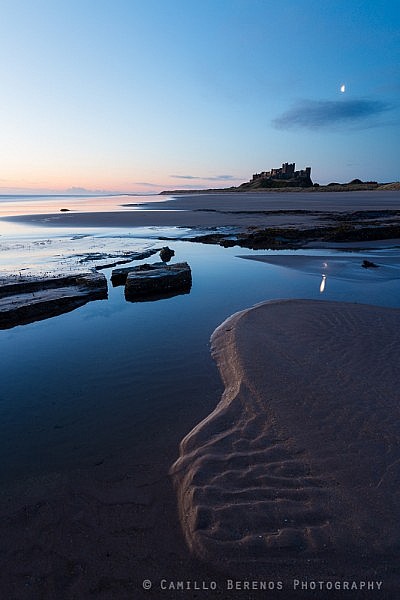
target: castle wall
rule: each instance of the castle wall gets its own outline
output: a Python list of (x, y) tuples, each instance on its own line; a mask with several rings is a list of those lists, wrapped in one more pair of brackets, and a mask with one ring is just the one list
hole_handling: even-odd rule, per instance
[(302, 170), (295, 171), (295, 163), (283, 163), (281, 168), (273, 168), (269, 171), (266, 171), (259, 173), (254, 174), (252, 178), (253, 181), (260, 179), (276, 179), (281, 180), (300, 179), (311, 178), (311, 167), (307, 167)]

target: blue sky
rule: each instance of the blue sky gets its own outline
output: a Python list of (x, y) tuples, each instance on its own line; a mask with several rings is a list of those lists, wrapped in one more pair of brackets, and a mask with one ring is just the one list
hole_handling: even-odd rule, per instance
[(27, 190), (37, 191), (85, 188), (93, 190), (148, 191), (186, 187), (222, 187), (247, 181), (254, 172), (279, 166), (283, 161), (296, 162), (298, 169), (311, 165), (313, 179), (322, 183), (358, 178), (391, 181), (399, 179), (400, 99), (400, 3), (396, 0), (273, 1), (265, 0), (65, 0), (1, 0), (0, 45), (1, 93), (0, 192)]

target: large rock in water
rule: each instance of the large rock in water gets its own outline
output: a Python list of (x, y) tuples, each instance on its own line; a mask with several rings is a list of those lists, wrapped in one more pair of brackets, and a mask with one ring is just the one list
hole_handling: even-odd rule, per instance
[(130, 301), (166, 297), (180, 293), (186, 293), (190, 291), (192, 280), (190, 266), (186, 262), (167, 265), (161, 263), (147, 264), (132, 268), (127, 275), (125, 287), (125, 298)]
[(107, 281), (104, 275), (95, 271), (68, 275), (38, 276), (24, 276), (10, 275), (0, 278), (0, 329), (6, 329), (44, 319), (71, 311), (93, 300), (106, 299), (108, 295)]
[[(111, 280), (113, 287), (121, 286), (126, 284), (127, 276), (132, 272), (136, 272), (140, 270), (149, 270), (150, 265), (146, 263), (146, 264), (136, 266), (124, 267), (113, 269), (111, 276)], [(155, 263), (160, 266), (163, 266), (163, 263)]]

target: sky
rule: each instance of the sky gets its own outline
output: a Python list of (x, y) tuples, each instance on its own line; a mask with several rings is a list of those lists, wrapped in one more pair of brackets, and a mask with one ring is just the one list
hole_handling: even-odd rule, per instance
[(34, 193), (76, 191), (157, 192), (165, 189), (227, 187), (249, 180), (253, 173), (280, 166), (284, 162), (295, 162), (298, 170), (311, 165), (313, 180), (322, 184), (334, 181), (344, 182), (356, 178), (385, 182), (399, 180), (400, 120), (400, 2), (396, 0), (288, 0), (281, 2), (266, 0), (25, 0), (0, 0), (1, 15), (0, 28), (0, 193)]

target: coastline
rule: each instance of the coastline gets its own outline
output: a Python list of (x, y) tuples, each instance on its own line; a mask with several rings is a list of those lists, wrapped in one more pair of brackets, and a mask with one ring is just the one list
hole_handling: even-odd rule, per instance
[[(182, 389), (182, 382), (165, 392), (172, 407), (148, 416), (140, 433), (134, 420), (123, 426), (133, 428), (134, 434), (128, 447), (121, 452), (116, 439), (112, 456), (85, 454), (85, 445), (76, 454), (85, 459), (88, 466), (31, 478), (2, 489), (0, 501), (3, 561), (3, 576), (2, 591), (11, 598), (23, 591), (26, 595), (40, 593), (45, 599), (68, 593), (83, 596), (130, 598), (148, 598), (150, 593), (141, 588), (142, 578), (148, 577), (157, 583), (165, 577), (180, 581), (224, 582), (227, 578), (265, 580), (265, 563), (261, 569), (257, 559), (248, 561), (251, 545), (242, 544), (238, 551), (235, 539), (230, 548), (220, 551), (218, 544), (204, 551), (200, 549), (196, 537), (201, 537), (207, 530), (207, 517), (213, 510), (207, 505), (202, 513), (195, 505), (203, 492), (201, 478), (208, 475), (208, 466), (201, 456), (203, 446), (212, 447), (214, 440), (208, 428), (214, 426), (221, 407), (217, 407), (220, 389), (218, 378), (215, 374), (213, 394), (203, 398), (199, 395), (194, 399), (193, 384), (188, 383)], [(181, 199), (188, 206), (175, 211), (170, 209), (179, 201), (173, 199), (166, 201), (162, 207), (111, 213), (68, 213), (30, 216), (18, 217), (19, 222), (49, 226), (48, 231), (61, 224), (72, 231), (81, 227), (123, 227), (132, 235), (139, 221), (175, 226), (199, 218), (203, 224), (193, 227), (235, 227), (237, 232), (245, 231), (256, 222), (299, 228), (328, 215), (332, 208), (331, 204), (315, 205), (306, 209), (278, 207), (280, 198), (273, 199), (276, 205), (263, 206), (264, 199), (257, 194), (258, 200), (249, 198), (250, 205), (244, 214), (240, 207), (246, 199), (239, 199), (237, 204), (228, 196), (213, 210), (209, 210), (215, 199), (211, 197), (199, 205), (190, 198)], [(320, 556), (308, 554), (302, 547), (304, 536), (293, 531), (284, 533), (275, 545), (275, 558), (267, 563), (269, 578), (275, 581), (285, 578), (286, 582), (305, 576), (332, 579), (347, 576), (343, 554), (336, 560), (337, 551), (321, 551)], [(336, 303), (333, 312), (322, 321), (310, 317), (302, 348), (318, 343), (322, 350), (331, 352), (326, 362), (335, 362), (335, 356), (342, 355), (344, 348), (340, 326), (346, 305)], [(243, 326), (244, 339), (253, 331), (245, 322), (254, 309), (246, 310), (236, 323), (237, 313), (222, 324), (213, 335), (214, 355), (222, 369), (227, 388), (226, 399), (240, 386), (236, 356), (223, 363), (216, 344), (227, 345), (227, 336), (237, 336), (237, 325)], [(350, 197), (354, 205), (341, 193), (342, 200), (334, 214), (347, 214), (351, 211), (372, 211), (381, 213), (366, 219), (381, 220), (391, 225), (393, 213), (382, 215), (382, 211), (396, 211), (399, 206), (399, 194), (384, 192), (388, 202), (383, 209), (373, 191), (367, 196), (353, 192)], [(353, 576), (366, 579), (374, 573), (385, 580), (386, 590), (398, 588), (398, 580), (390, 574), (392, 556), (389, 551), (386, 567), (382, 566), (382, 574), (375, 566), (377, 555), (371, 549), (371, 556), (363, 555), (363, 564), (357, 563)], [(325, 423), (325, 417), (318, 408), (319, 380), (315, 379), (302, 388), (304, 375), (308, 371), (287, 360), (281, 376), (286, 386), (309, 390), (315, 397), (317, 415), (319, 410)], [(347, 325), (365, 310), (371, 310), (371, 318), (361, 326), (368, 329), (369, 342), (373, 349), (384, 336), (375, 337), (375, 325), (384, 323), (388, 309), (355, 305), (343, 322)], [(301, 457), (290, 457), (291, 446), (288, 441), (287, 465), (281, 466), (280, 448), (271, 450), (276, 453), (276, 477), (290, 478), (300, 476), (297, 467), (304, 470)], [(317, 555), (320, 541), (331, 535), (316, 522), (322, 513), (313, 496), (306, 516), (316, 521), (310, 525)], [(270, 344), (258, 343), (254, 365), (276, 377), (280, 366), (271, 360), (264, 369), (265, 351)], [(302, 307), (289, 317), (284, 313), (281, 317), (282, 331), (294, 329), (313, 301), (302, 301)], [(264, 409), (260, 402), (247, 438), (254, 437), (254, 446), (264, 441), (258, 424)], [(331, 489), (322, 478), (322, 486), (306, 480), (307, 493), (315, 491), (334, 505)], [(177, 455), (178, 443), (182, 439), (183, 455), (173, 468), (173, 475), (178, 487), (180, 522), (178, 518), (176, 498), (168, 472)], [(260, 501), (254, 496), (254, 507), (248, 506), (245, 515), (239, 519), (243, 524), (252, 513), (257, 521)], [(353, 501), (344, 495), (337, 504), (346, 503), (344, 513), (354, 516)], [(244, 589), (225, 593), (227, 598), (248, 598), (249, 592)], [(371, 353), (374, 364), (366, 375), (379, 372), (382, 358)], [(288, 582), (283, 595), (276, 593), (277, 598), (302, 598), (301, 592), (291, 594)], [(362, 275), (386, 278), (385, 266), (378, 272), (361, 270)], [(198, 468), (200, 483), (193, 492), (188, 482)], [(300, 497), (299, 511), (291, 505), (287, 505), (294, 513), (293, 519), (305, 517)], [(366, 508), (362, 516), (366, 537), (371, 529), (367, 522), (370, 515)], [(177, 592), (158, 589), (163, 598), (177, 598)], [(324, 330), (324, 326), (333, 319), (336, 323), (334, 332)], [(395, 387), (389, 378), (383, 387), (390, 394)], [(304, 480), (297, 491), (289, 492), (293, 497), (304, 493)], [(200, 592), (203, 598), (215, 598), (211, 589)], [(248, 356), (253, 356), (255, 335), (251, 334), (251, 340)], [(315, 423), (305, 422), (304, 431), (313, 432)], [(343, 391), (331, 377), (332, 392)], [(360, 354), (357, 349), (344, 367), (354, 365), (353, 358)], [(306, 272), (310, 266), (303, 259), (298, 266)], [(391, 365), (397, 351), (385, 361), (385, 369)], [(253, 399), (249, 396), (244, 396), (251, 413)], [(88, 427), (88, 436), (96, 435), (96, 428)], [(256, 459), (264, 452), (261, 448), (255, 448)], [(283, 266), (291, 266), (291, 259), (285, 257)], [(235, 555), (244, 562), (242, 569), (235, 559)], [(284, 399), (284, 386), (276, 385)], [(136, 393), (134, 389), (129, 389), (129, 401)], [(338, 531), (343, 533), (343, 523), (339, 520)], [(382, 458), (382, 448), (377, 446), (377, 455)], [(352, 326), (355, 340), (359, 328)], [(265, 325), (256, 328), (261, 336)], [(275, 339), (275, 348), (279, 348), (280, 339)], [(243, 454), (239, 441), (236, 450)], [(102, 260), (110, 262), (106, 252)], [(221, 484), (222, 492), (230, 487)], [(227, 402), (226, 409), (229, 413), (231, 403)], [(278, 545), (284, 539), (283, 551)], [(335, 592), (330, 592), (330, 598), (336, 598)], [(360, 267), (361, 259), (353, 258)], [(178, 387), (181, 398), (176, 401)], [(235, 461), (235, 451), (229, 459)], [(372, 444), (376, 436), (371, 432)], [(368, 241), (368, 247), (377, 244)], [(371, 512), (376, 506), (372, 500)], [(301, 337), (294, 340), (300, 345)], [(246, 386), (253, 389), (256, 383)], [(220, 252), (230, 252), (220, 247)], [(261, 471), (266, 467), (261, 461)], [(389, 518), (385, 512), (386, 526)], [(225, 424), (219, 419), (218, 426)], [(304, 353), (299, 351), (301, 361)], [(289, 473), (292, 464), (295, 470)], [(219, 592), (224, 589), (221, 582)], [(392, 240), (385, 245), (396, 243)], [(265, 262), (275, 262), (269, 258)]]
[(2, 217), (3, 222), (40, 226), (76, 229), (94, 227), (132, 228), (141, 227), (171, 227), (188, 229), (181, 238), (175, 232), (173, 239), (232, 246), (237, 245), (249, 248), (289, 248), (304, 247), (311, 243), (333, 243), (372, 242), (383, 239), (400, 240), (400, 191), (386, 191), (314, 193), (257, 192), (192, 195), (184, 195), (149, 203), (121, 204), (121, 210), (84, 212), (75, 211)]
[(378, 182), (365, 183), (361, 182), (357, 184), (347, 183), (348, 184), (333, 183), (325, 185), (315, 184), (310, 187), (292, 185), (290, 186), (252, 187), (251, 181), (236, 187), (226, 188), (215, 188), (191, 190), (178, 189), (174, 190), (167, 190), (163, 191), (158, 195), (197, 194), (206, 194), (213, 193), (217, 194), (232, 193), (242, 193), (246, 192), (255, 193), (295, 193), (302, 192), (311, 193), (320, 192), (324, 193), (328, 192), (343, 192), (366, 191), (391, 191), (400, 189), (400, 183), (396, 181), (388, 183), (376, 183)]

